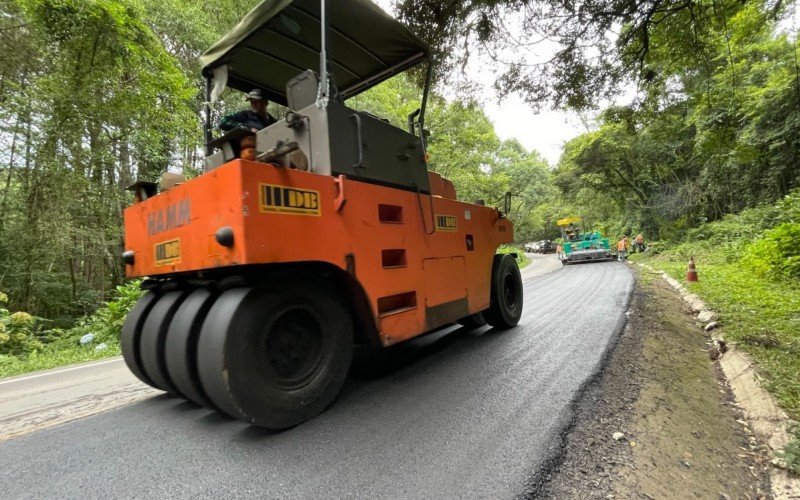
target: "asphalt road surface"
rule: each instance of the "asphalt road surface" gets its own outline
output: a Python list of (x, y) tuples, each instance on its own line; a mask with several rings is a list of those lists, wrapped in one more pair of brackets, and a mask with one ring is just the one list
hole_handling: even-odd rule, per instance
[[(571, 420), (571, 405), (583, 385), (600, 369), (606, 351), (611, 348), (623, 324), (634, 277), (625, 265), (615, 262), (574, 265), (541, 275), (555, 265), (542, 255), (525, 273), (525, 309), (519, 327), (502, 333), (485, 328), (469, 333), (460, 328), (392, 348), (380, 374), (370, 373), (363, 361), (347, 380), (339, 401), (322, 416), (286, 432), (272, 434), (166, 396), (155, 396), (134, 385), (121, 392), (131, 395), (124, 406), (32, 433), (23, 429), (0, 444), (0, 497), (239, 497), (511, 497), (527, 491), (561, 449), (561, 436)], [(35, 380), (51, 385), (46, 374), (0, 382), (0, 425), (14, 420), (2, 411), (10, 393)], [(68, 403), (62, 402), (55, 413), (73, 414)], [(35, 403), (25, 409), (26, 418), (35, 420)], [(63, 370), (54, 377), (63, 381), (68, 375)], [(114, 361), (107, 363), (107, 369), (116, 370)]]

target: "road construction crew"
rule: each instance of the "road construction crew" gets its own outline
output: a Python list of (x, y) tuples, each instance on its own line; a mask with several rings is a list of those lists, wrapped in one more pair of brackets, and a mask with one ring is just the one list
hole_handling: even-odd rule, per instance
[(254, 89), (246, 95), (246, 99), (250, 102), (250, 109), (244, 110), (226, 115), (220, 120), (219, 126), (222, 131), (229, 131), (238, 128), (246, 128), (253, 132), (256, 132), (278, 121), (266, 111), (268, 100), (264, 98), (260, 89)]
[(565, 231), (568, 241), (573, 241), (577, 239), (578, 229), (574, 226), (573, 222), (572, 224), (571, 222)]
[(627, 236), (623, 236), (623, 238), (619, 240), (618, 245), (618, 261), (625, 261), (626, 259), (628, 241)]
[(644, 240), (644, 236), (640, 233), (635, 237), (634, 241), (634, 245), (633, 246), (635, 251), (640, 253), (645, 251)]

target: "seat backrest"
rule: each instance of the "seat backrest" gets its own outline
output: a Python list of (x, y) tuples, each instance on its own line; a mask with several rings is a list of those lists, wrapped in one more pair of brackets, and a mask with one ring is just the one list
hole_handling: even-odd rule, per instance
[(311, 70), (307, 70), (302, 73), (288, 82), (286, 86), (286, 92), (289, 109), (296, 111), (304, 108), (316, 102), (319, 82), (317, 75)]

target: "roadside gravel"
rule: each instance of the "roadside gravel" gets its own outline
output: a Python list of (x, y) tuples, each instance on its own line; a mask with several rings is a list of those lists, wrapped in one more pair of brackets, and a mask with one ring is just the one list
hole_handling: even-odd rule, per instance
[(690, 310), (663, 280), (654, 278), (645, 271), (641, 273), (629, 314), (629, 322), (601, 376), (589, 386), (577, 405), (577, 411), (560, 466), (552, 471), (539, 495), (545, 498), (707, 498), (711, 499), (768, 498), (767, 455), (741, 423), (742, 413), (734, 406), (731, 392), (715, 363), (708, 358), (708, 339), (695, 325), (689, 314)]

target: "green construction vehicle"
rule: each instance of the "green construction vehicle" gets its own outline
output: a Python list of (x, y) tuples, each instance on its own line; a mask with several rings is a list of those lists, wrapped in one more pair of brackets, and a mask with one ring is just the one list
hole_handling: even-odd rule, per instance
[(613, 260), (614, 256), (611, 251), (611, 247), (608, 238), (603, 237), (600, 232), (582, 232), (579, 225), (583, 220), (579, 217), (570, 217), (557, 221), (557, 225), (560, 227), (563, 241), (562, 246), (563, 250), (559, 255), (559, 259), (566, 265), (579, 262)]

